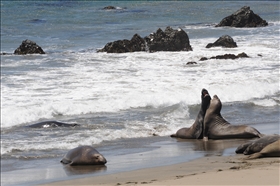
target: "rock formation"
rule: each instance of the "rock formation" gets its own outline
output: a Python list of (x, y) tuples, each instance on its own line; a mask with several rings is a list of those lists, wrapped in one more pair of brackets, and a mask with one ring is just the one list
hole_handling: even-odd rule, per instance
[(29, 54), (45, 54), (45, 53), (41, 47), (39, 46), (34, 42), (30, 40), (24, 40), (20, 46), (14, 51), (14, 54), (22, 55)]
[(261, 27), (266, 26), (269, 24), (258, 15), (256, 14), (247, 6), (242, 7), (242, 8), (231, 15), (224, 18), (216, 27), (230, 26), (231, 27)]
[(190, 51), (193, 49), (190, 45), (189, 38), (187, 34), (184, 30), (181, 29), (175, 30), (170, 27), (167, 27), (164, 32), (159, 28), (156, 32), (149, 35), (144, 38), (142, 38), (137, 34), (134, 35), (131, 40), (119, 40), (112, 42), (106, 44), (105, 47), (100, 50), (97, 52), (118, 53), (130, 52), (145, 51), (153, 52), (160, 51)]
[(217, 40), (213, 43), (209, 43), (206, 47), (206, 48), (217, 47), (221, 46), (222, 47), (229, 48), (233, 48), (237, 47), (236, 41), (235, 43), (232, 37), (228, 35), (223, 35), (225, 36), (222, 36)]

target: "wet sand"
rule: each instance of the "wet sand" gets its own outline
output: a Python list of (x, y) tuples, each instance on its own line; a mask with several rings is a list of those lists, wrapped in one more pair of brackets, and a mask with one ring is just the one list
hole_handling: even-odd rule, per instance
[(251, 160), (244, 160), (245, 155), (235, 155), (233, 156), (214, 156), (201, 158), (188, 162), (167, 166), (163, 166), (126, 172), (94, 177), (88, 177), (80, 179), (49, 183), (48, 186), (61, 185), (106, 185), (110, 186), (123, 185), (170, 185), (174, 186), (179, 185), (279, 185), (280, 158), (266, 158)]

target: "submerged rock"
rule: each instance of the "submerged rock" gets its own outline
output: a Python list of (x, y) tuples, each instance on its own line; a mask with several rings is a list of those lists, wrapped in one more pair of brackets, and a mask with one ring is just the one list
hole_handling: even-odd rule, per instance
[(112, 42), (107, 43), (103, 49), (97, 51), (99, 52), (116, 53), (134, 52), (139, 51), (145, 51), (145, 42), (143, 38), (142, 38), (137, 34), (135, 34), (132, 38), (131, 40), (126, 40), (128, 39), (123, 40), (119, 40)]
[(249, 6), (245, 6), (231, 15), (224, 18), (216, 27), (230, 26), (231, 27), (263, 27), (268, 25), (268, 23), (259, 16), (252, 11)]
[[(244, 58), (248, 58), (249, 56), (245, 53), (244, 52), (237, 55), (231, 54), (229, 54), (219, 55), (211, 57), (209, 59), (231, 59)], [(209, 60), (207, 59), (209, 58), (203, 57), (199, 60), (202, 61)]]
[(213, 43), (209, 43), (206, 47), (206, 48), (217, 47), (221, 46), (222, 47), (229, 48), (233, 48), (237, 47), (236, 41), (235, 43), (232, 37), (228, 35), (223, 35), (225, 36), (222, 36), (217, 40)]
[(107, 10), (113, 10), (117, 8), (113, 6), (112, 6), (107, 6), (102, 9)]
[(45, 54), (45, 53), (41, 47), (36, 44), (36, 43), (30, 40), (26, 39), (27, 40), (22, 41), (22, 43), (14, 52), (14, 54), (22, 55), (31, 54)]

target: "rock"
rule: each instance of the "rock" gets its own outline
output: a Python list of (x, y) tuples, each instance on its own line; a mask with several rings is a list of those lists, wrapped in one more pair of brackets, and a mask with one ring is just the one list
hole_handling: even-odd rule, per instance
[(222, 47), (229, 48), (233, 48), (237, 47), (236, 41), (235, 43), (233, 39), (231, 36), (227, 35), (224, 35), (222, 36), (217, 40), (213, 43), (209, 43), (206, 47), (206, 48), (217, 47), (221, 46)]
[(10, 53), (2, 52), (4, 53), (0, 53), (0, 55), (11, 55), (11, 53)]
[(192, 62), (187, 62), (186, 65), (198, 64), (196, 63), (198, 62), (190, 61)]
[(143, 51), (155, 52), (158, 51), (190, 51), (193, 49), (190, 45), (188, 36), (186, 32), (181, 29), (175, 30), (174, 31), (171, 27), (167, 27), (164, 32), (159, 28), (156, 32), (149, 35), (144, 38), (142, 38), (137, 34), (134, 35), (131, 40), (120, 40), (112, 42), (106, 44), (105, 47), (100, 50), (96, 52), (118, 53), (130, 52)]
[(41, 47), (39, 46), (34, 42), (30, 40), (24, 40), (20, 46), (14, 51), (14, 54), (22, 55), (29, 54), (45, 54), (45, 53)]
[(113, 6), (112, 6), (107, 6), (102, 9), (107, 10), (113, 10), (117, 8)]
[(208, 60), (208, 58), (204, 57), (203, 57), (199, 60), (202, 61)]
[[(209, 59), (231, 59), (244, 58), (248, 58), (249, 56), (245, 53), (244, 52), (237, 55), (231, 54), (229, 54), (219, 55), (211, 57)], [(207, 59), (209, 58), (203, 57), (199, 60), (202, 61), (209, 60)]]
[(142, 38), (137, 34), (135, 34), (132, 38), (131, 40), (123, 39), (125, 40), (118, 40), (113, 42), (107, 43), (103, 49), (97, 51), (99, 52), (116, 53), (134, 52), (139, 51), (145, 51), (145, 42), (143, 38)]
[(156, 32), (157, 33), (153, 33), (148, 36), (144, 38), (147, 43), (150, 52), (161, 51), (192, 51), (192, 47), (190, 45), (189, 38), (187, 34), (184, 30), (181, 29), (175, 30), (170, 27), (167, 27), (164, 32), (159, 28)]
[(247, 6), (242, 7), (242, 8), (231, 15), (224, 18), (216, 27), (230, 26), (231, 27), (263, 27), (268, 25), (269, 24), (258, 15), (256, 14)]
[(239, 57), (233, 54), (225, 54), (223, 55), (219, 55), (211, 57), (210, 59), (235, 59)]
[(239, 54), (238, 53), (237, 57), (242, 58), (249, 58), (249, 56), (245, 53), (243, 52)]

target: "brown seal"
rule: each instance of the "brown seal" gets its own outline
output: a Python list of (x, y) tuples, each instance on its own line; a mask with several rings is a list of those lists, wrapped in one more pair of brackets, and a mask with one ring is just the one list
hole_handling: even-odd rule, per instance
[(247, 159), (253, 159), (265, 157), (280, 157), (280, 139), (278, 139), (278, 140), (270, 144), (265, 147), (259, 152), (253, 154), (248, 157)]
[(72, 165), (103, 165), (107, 163), (106, 159), (94, 148), (91, 146), (80, 146), (71, 150), (65, 155), (61, 161), (61, 163)]
[(260, 138), (256, 140), (245, 143), (238, 146), (235, 152), (238, 154), (239, 153), (243, 153), (245, 155), (249, 155), (254, 153), (259, 152), (265, 147), (270, 144), (280, 139), (280, 135), (276, 134), (272, 135), (267, 135)]
[(206, 142), (209, 139), (220, 139), (241, 138), (249, 138), (260, 137), (262, 136), (259, 131), (252, 127), (244, 125), (232, 125), (223, 118), (220, 112), (222, 108), (222, 104), (220, 100), (216, 94), (210, 102), (209, 108), (207, 110), (204, 119), (204, 125), (203, 138)]

